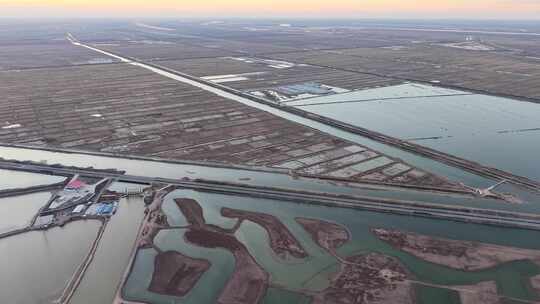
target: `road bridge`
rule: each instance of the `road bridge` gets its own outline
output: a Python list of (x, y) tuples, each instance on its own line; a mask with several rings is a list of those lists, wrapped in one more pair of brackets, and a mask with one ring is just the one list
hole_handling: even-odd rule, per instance
[(190, 75), (153, 63), (120, 54), (102, 50), (84, 43), (78, 40), (68, 32), (67, 39), (74, 45), (86, 48), (117, 59), (122, 62), (134, 65), (175, 80), (194, 86), (221, 96), (227, 98), (252, 106), (252, 102), (259, 103), (278, 110), (271, 113), (281, 116), (279, 112), (285, 112), (306, 119), (317, 122), (358, 135), (425, 157), (498, 181), (505, 180), (509, 182), (526, 188), (533, 191), (540, 192), (540, 183), (536, 181), (501, 170), (481, 165), (481, 164), (458, 157), (426, 147), (364, 128), (345, 123), (340, 121), (305, 111), (299, 108), (278, 104), (250, 94), (219, 84)]
[(12, 162), (0, 161), (0, 169), (17, 170), (36, 172), (57, 172), (61, 174), (81, 175), (99, 178), (109, 178), (116, 181), (122, 182), (144, 184), (148, 185), (158, 183), (172, 185), (180, 189), (187, 189), (229, 195), (242, 196), (305, 204), (333, 207), (348, 208), (360, 210), (398, 214), (464, 222), (516, 228), (540, 230), (540, 215), (499, 210), (478, 208), (413, 201), (382, 198), (375, 198), (367, 196), (357, 195), (322, 193), (311, 190), (277, 188), (201, 179), (192, 180), (128, 175), (112, 172), (70, 167), (66, 168), (57, 166), (53, 167), (41, 164), (16, 163)]

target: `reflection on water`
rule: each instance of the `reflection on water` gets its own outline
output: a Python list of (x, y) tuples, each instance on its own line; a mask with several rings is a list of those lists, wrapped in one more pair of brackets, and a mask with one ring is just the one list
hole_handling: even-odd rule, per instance
[(535, 163), (540, 152), (540, 105), (511, 99), (477, 94), (459, 95), (463, 92), (439, 88), (414, 84), (407, 84), (383, 88), (359, 91), (350, 93), (309, 99), (302, 103), (298, 102), (293, 103), (304, 110), (402, 139), (411, 140), (419, 144), (444, 152), (533, 179), (540, 180), (540, 170), (531, 164)]
[(147, 289), (150, 285), (154, 268), (154, 259), (158, 253), (153, 249), (144, 249), (139, 251), (136, 258), (133, 269), (126, 284), (123, 289), (123, 297), (128, 300), (139, 301), (147, 301), (154, 304), (191, 303), (214, 303), (214, 301), (232, 273), (235, 262), (231, 254), (223, 249), (211, 249), (193, 246), (185, 242), (183, 235), (184, 231), (165, 230), (160, 232), (156, 238), (155, 243), (162, 251), (174, 250), (179, 251), (188, 256), (195, 258), (202, 258), (211, 262), (211, 267), (200, 279), (198, 284), (192, 289), (190, 293), (183, 298), (177, 298), (150, 292)]
[[(528, 261), (515, 261), (498, 265), (492, 268), (473, 271), (463, 271), (432, 263), (397, 249), (376, 237), (372, 232), (372, 227), (394, 229), (450, 239), (477, 241), (519, 248), (540, 249), (539, 233), (535, 231), (508, 229), (479, 225), (412, 217), (290, 203), (272, 200), (245, 198), (183, 190), (178, 190), (169, 194), (167, 198), (192, 198), (202, 206), (205, 220), (216, 224), (225, 223), (228, 218), (222, 217), (223, 207), (274, 216), (280, 221), (308, 253), (306, 258), (284, 258), (274, 253), (268, 229), (250, 220), (244, 220), (235, 233), (235, 237), (243, 243), (260, 266), (270, 275), (270, 286), (263, 303), (292, 303), (296, 301), (305, 301), (308, 294), (312, 295), (327, 289), (332, 284), (330, 280), (339, 269), (340, 259), (374, 252), (398, 259), (410, 272), (414, 280), (439, 286), (469, 285), (487, 281), (497, 281), (500, 295), (527, 300), (534, 300), (538, 297), (523, 283), (528, 277), (540, 274), (540, 266)], [(191, 228), (161, 230), (154, 242), (160, 250), (174, 250), (193, 258), (207, 259), (212, 263), (211, 272), (205, 273), (193, 290), (184, 297), (177, 297), (153, 293), (148, 290), (154, 268), (155, 249), (144, 249), (138, 252), (134, 267), (124, 288), (124, 296), (131, 301), (140, 300), (157, 303), (214, 303), (227, 279), (231, 278), (231, 256), (221, 248), (210, 249), (196, 246), (186, 240), (183, 234)], [(346, 228), (350, 233), (351, 239), (337, 249), (335, 255), (322, 248), (298, 222), (297, 217), (322, 220)], [(448, 303), (450, 291), (441, 292), (428, 288), (415, 288), (421, 299), (431, 299), (432, 303)], [(163, 210), (169, 217), (178, 220), (180, 212), (169, 206)], [(199, 294), (200, 287), (212, 294)], [(208, 276), (214, 277), (211, 282), (205, 281)], [(222, 210), (217, 212), (207, 210)]]
[(9, 237), (0, 240), (0, 276), (1, 280), (0, 289), (0, 303), (16, 303), (33, 304), (50, 303), (59, 297), (76, 270), (88, 252), (92, 243), (97, 235), (101, 222), (92, 220), (73, 222), (68, 224), (62, 228), (55, 228), (45, 231), (30, 232)]
[(0, 190), (24, 188), (29, 187), (41, 185), (46, 185), (58, 183), (66, 179), (62, 176), (56, 176), (40, 174), (32, 173), (28, 172), (7, 170), (0, 169), (0, 175), (1, 179), (0, 184)]
[[(390, 189), (373, 185), (360, 187), (337, 185), (333, 183), (315, 179), (295, 178), (283, 174), (245, 170), (217, 168), (202, 166), (159, 162), (70, 153), (52, 152), (41, 150), (0, 147), (0, 157), (10, 159), (40, 161), (46, 159), (49, 164), (59, 163), (63, 165), (84, 167), (91, 166), (95, 168), (104, 169), (116, 168), (118, 170), (124, 170), (129, 174), (142, 176), (181, 179), (185, 177), (221, 181), (228, 181), (257, 186), (268, 186), (289, 189), (300, 189), (319, 192), (367, 196), (445, 204), (471, 206), (477, 208), (488, 208), (530, 212), (540, 212), (540, 205), (536, 204), (508, 205), (492, 199), (442, 194), (396, 188)], [(469, 186), (486, 187), (493, 185), (494, 181), (483, 178), (471, 180), (462, 180), (462, 174), (449, 176), (464, 182)], [(536, 196), (530, 196), (531, 200), (526, 202), (536, 202), (540, 199)], [(445, 166), (433, 161), (435, 167)], [(122, 191), (126, 188), (120, 185), (118, 190)]]
[(4, 233), (10, 231), (27, 227), (38, 212), (48, 201), (51, 197), (51, 193), (47, 192), (41, 192), (25, 195), (0, 198), (0, 233)]
[(118, 210), (108, 223), (98, 247), (93, 260), (86, 272), (80, 284), (69, 303), (74, 304), (99, 303), (112, 303), (115, 294), (128, 263), (144, 213), (144, 203), (140, 197), (124, 198), (120, 200)]

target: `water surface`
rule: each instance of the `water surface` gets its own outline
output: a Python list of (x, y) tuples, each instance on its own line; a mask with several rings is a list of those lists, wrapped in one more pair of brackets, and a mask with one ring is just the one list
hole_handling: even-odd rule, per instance
[(42, 185), (46, 185), (53, 184), (61, 182), (66, 179), (66, 177), (41, 174), (20, 171), (8, 170), (0, 169), (0, 190), (13, 189), (24, 188)]
[(97, 236), (101, 222), (93, 220), (68, 223), (64, 228), (55, 228), (45, 231), (35, 231), (0, 239), (0, 282), (0, 303), (37, 304), (50, 303), (59, 298), (76, 270), (88, 253), (92, 243)]
[[(57, 163), (67, 166), (92, 167), (102, 169), (110, 169), (125, 170), (128, 174), (141, 176), (179, 179), (186, 178), (233, 182), (257, 186), (267, 186), (290, 189), (342, 194), (378, 197), (392, 199), (408, 200), (455, 205), (471, 206), (479, 208), (489, 208), (528, 212), (540, 212), (540, 204), (533, 204), (540, 201), (537, 195), (532, 194), (524, 198), (527, 204), (515, 205), (507, 204), (497, 200), (467, 196), (411, 190), (400, 188), (353, 184), (346, 186), (316, 179), (300, 178), (294, 178), (286, 174), (227, 168), (220, 168), (208, 166), (122, 158), (107, 156), (90, 155), (79, 153), (53, 152), (44, 150), (6, 147), (0, 147), (0, 156), (10, 159), (38, 161), (46, 158), (51, 165)], [(485, 187), (493, 185), (494, 181), (466, 173), (469, 176), (474, 177), (477, 182), (465, 183), (470, 186)], [(523, 189), (511, 187), (511, 192), (518, 192), (520, 197)], [(120, 186), (114, 189), (123, 191), (126, 186)], [(433, 162), (434, 165), (446, 166), (437, 162)], [(454, 176), (456, 180), (463, 181), (460, 177)]]
[[(508, 246), (540, 250), (539, 233), (535, 231), (503, 228), (413, 217), (292, 203), (274, 200), (239, 197), (185, 190), (176, 190), (166, 198), (192, 197), (202, 205), (207, 223), (228, 225), (228, 220), (219, 215), (221, 208), (226, 207), (274, 215), (283, 223), (300, 243), (309, 255), (306, 259), (291, 258), (284, 260), (274, 254), (269, 245), (269, 238), (265, 229), (251, 221), (244, 221), (234, 235), (244, 244), (255, 259), (270, 275), (272, 287), (283, 286), (292, 294), (280, 289), (269, 291), (264, 303), (281, 303), (279, 299), (286, 301), (303, 301), (303, 297), (296, 295), (303, 290), (320, 291), (330, 286), (329, 278), (338, 271), (339, 264), (336, 258), (329, 254), (314, 242), (309, 234), (296, 222), (295, 217), (315, 218), (337, 223), (350, 231), (352, 239), (337, 250), (342, 257), (371, 252), (379, 252), (399, 259), (418, 281), (445, 286), (474, 284), (490, 280), (496, 281), (501, 295), (526, 300), (536, 300), (537, 296), (523, 283), (529, 277), (540, 273), (540, 267), (528, 261), (515, 261), (498, 265), (489, 269), (466, 272), (428, 262), (396, 249), (375, 237), (369, 230), (374, 227), (400, 230), (453, 239), (483, 242)], [(162, 230), (156, 238), (156, 245), (162, 250), (175, 250), (195, 258), (206, 258), (212, 261), (212, 276), (218, 275), (210, 283), (201, 279), (196, 288), (204, 288), (214, 296), (207, 294), (202, 295), (195, 291), (182, 298), (155, 294), (147, 290), (153, 270), (153, 263), (156, 253), (153, 249), (140, 250), (123, 294), (130, 300), (142, 300), (155, 303), (213, 303), (217, 296), (217, 292), (230, 276), (231, 257), (223, 249), (221, 254), (215, 254), (187, 243), (182, 236), (186, 228)], [(416, 288), (422, 300), (428, 299), (435, 303), (452, 303), (453, 293), (449, 291), (425, 288)], [(171, 206), (163, 210), (174, 221), (182, 221), (181, 212)]]
[(32, 220), (41, 208), (47, 204), (52, 195), (50, 192), (39, 192), (26, 195), (6, 197), (0, 199), (0, 233), (3, 233), (14, 230), (24, 228), (30, 225)]
[(121, 199), (116, 214), (112, 217), (107, 225), (92, 262), (86, 272), (80, 284), (69, 303), (74, 304), (99, 303), (112, 303), (116, 292), (130, 259), (140, 225), (143, 218), (145, 205), (141, 198), (137, 197)]
[[(397, 86), (353, 92), (344, 94), (314, 98), (290, 104), (304, 110), (398, 138), (412, 141), (422, 145), (486, 165), (494, 167), (533, 179), (540, 180), (540, 167), (536, 165), (540, 151), (540, 104), (524, 102), (506, 98), (476, 94), (415, 84), (406, 84)], [(441, 94), (442, 89), (446, 95)]]

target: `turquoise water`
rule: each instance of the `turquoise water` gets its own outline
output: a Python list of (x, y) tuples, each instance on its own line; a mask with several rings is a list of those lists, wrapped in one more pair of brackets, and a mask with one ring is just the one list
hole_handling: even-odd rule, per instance
[(175, 297), (154, 293), (147, 290), (150, 284), (154, 267), (154, 259), (157, 254), (156, 249), (145, 249), (138, 251), (132, 270), (127, 281), (122, 290), (124, 299), (135, 301), (144, 301), (155, 304), (192, 303), (214, 303), (227, 280), (232, 274), (235, 262), (232, 254), (222, 249), (213, 249), (197, 247), (189, 244), (185, 242), (183, 237), (184, 229), (176, 229), (174, 230), (164, 230), (159, 233), (155, 241), (155, 245), (162, 251), (174, 250), (182, 252), (183, 254), (193, 258), (200, 258), (205, 259), (211, 262), (211, 267), (202, 275), (197, 284), (185, 297)]
[(442, 288), (438, 288), (429, 286), (421, 285), (416, 285), (415, 288), (416, 288), (417, 296), (416, 298), (417, 304), (432, 304), (436, 303), (455, 304), (461, 304), (459, 293), (456, 291), (451, 290)]
[[(369, 196), (374, 197), (435, 203), (507, 210), (519, 212), (540, 212), (540, 204), (532, 204), (540, 201), (540, 197), (511, 186), (512, 192), (518, 193), (521, 198), (525, 197), (526, 204), (516, 205), (506, 204), (494, 199), (410, 190), (399, 188), (352, 184), (348, 186), (314, 179), (302, 178), (294, 178), (286, 174), (237, 169), (217, 168), (213, 167), (140, 160), (61, 152), (53, 152), (35, 149), (27, 149), (4, 147), (0, 147), (0, 157), (11, 159), (39, 161), (46, 158), (50, 164), (58, 163), (68, 166), (92, 167), (102, 169), (115, 168), (119, 170), (125, 170), (127, 174), (143, 176), (181, 179), (186, 177), (220, 181), (227, 181), (256, 186), (266, 186), (327, 193)], [(469, 180), (468, 186), (487, 187), (492, 185), (496, 182), (482, 178), (477, 180), (475, 175), (475, 181)], [(454, 175), (455, 180), (462, 180), (463, 175)], [(435, 166), (446, 166), (436, 162), (431, 162)], [(119, 190), (124, 190), (125, 186), (120, 186)], [(463, 173), (469, 176), (474, 175)]]
[(269, 288), (267, 291), (265, 296), (261, 304), (274, 304), (278, 303), (283, 304), (307, 304), (311, 303), (311, 299), (308, 297), (299, 293), (296, 293), (284, 290), (273, 288)]
[(411, 98), (419, 98), (445, 96), (467, 95), (471, 94), (455, 90), (413, 83), (405, 83), (398, 85), (354, 91), (339, 94), (310, 98), (288, 102), (287, 105), (294, 106), (304, 106), (334, 103), (357, 102), (365, 102), (381, 100), (401, 99), (405, 100)]
[[(540, 267), (528, 261), (516, 261), (502, 264), (486, 270), (466, 272), (427, 262), (404, 252), (396, 250), (389, 245), (377, 239), (369, 230), (375, 227), (396, 229), (452, 239), (479, 241), (501, 245), (540, 250), (539, 233), (534, 231), (513, 229), (506, 229), (488, 226), (368, 212), (337, 208), (320, 207), (269, 200), (237, 197), (184, 190), (178, 190), (168, 195), (172, 197), (189, 197), (201, 202), (207, 222), (217, 223), (224, 222), (218, 212), (206, 212), (212, 209), (216, 210), (225, 207), (272, 214), (281, 220), (309, 254), (309, 258), (283, 260), (274, 254), (269, 246), (267, 233), (261, 226), (246, 220), (236, 233), (237, 239), (244, 243), (257, 262), (270, 274), (271, 286), (284, 286), (294, 294), (282, 296), (288, 299), (296, 297), (294, 291), (306, 290), (319, 291), (329, 286), (328, 278), (338, 270), (338, 261), (317, 245), (306, 231), (295, 221), (296, 217), (316, 218), (338, 223), (352, 232), (352, 239), (337, 251), (342, 257), (371, 252), (378, 252), (398, 258), (412, 273), (416, 280), (430, 284), (447, 285), (468, 285), (490, 280), (497, 282), (500, 293), (508, 297), (529, 300), (538, 299), (524, 283), (527, 278), (540, 273)], [(216, 292), (212, 298), (216, 297), (224, 283), (230, 275), (231, 255), (222, 250), (220, 254), (210, 253), (208, 249), (195, 247), (186, 243), (182, 236), (185, 229), (171, 229), (160, 232), (155, 243), (163, 250), (175, 250), (196, 258), (212, 259), (212, 268), (220, 268), (218, 277), (213, 280), (211, 285), (202, 279), (196, 287)], [(139, 251), (134, 268), (124, 289), (124, 295), (130, 300), (143, 300), (155, 303), (192, 303), (194, 296), (199, 303), (213, 303), (207, 298), (203, 298), (194, 291), (183, 299), (154, 294), (146, 290), (153, 270), (153, 260), (155, 253), (152, 248)], [(438, 303), (453, 303), (448, 293), (419, 287), (418, 293), (425, 299), (437, 299)], [(165, 210), (166, 214), (174, 219), (178, 217), (178, 213), (170, 208)], [(264, 303), (279, 303), (270, 301), (279, 295), (271, 295), (277, 291), (272, 290)]]
[[(442, 96), (439, 88), (414, 84), (402, 85), (309, 99), (303, 102), (296, 102), (291, 104), (304, 110), (405, 140), (409, 140), (434, 149), (533, 179), (540, 180), (540, 166), (536, 165), (540, 154), (540, 104), (525, 102), (505, 98), (476, 94), (458, 95), (466, 92), (444, 89), (448, 95)], [(423, 87), (418, 93), (418, 86)]]

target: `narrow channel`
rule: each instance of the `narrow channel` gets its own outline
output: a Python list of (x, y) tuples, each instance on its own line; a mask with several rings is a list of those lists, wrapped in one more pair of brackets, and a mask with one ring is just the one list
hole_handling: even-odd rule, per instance
[(259, 170), (219, 167), (208, 165), (185, 164), (180, 162), (161, 161), (153, 159), (146, 159), (141, 157), (134, 159), (112, 155), (107, 156), (103, 153), (62, 151), (57, 149), (50, 151), (34, 148), (2, 147), (0, 144), (0, 156), (6, 159), (39, 162), (46, 159), (49, 164), (60, 164), (64, 166), (87, 167), (92, 167), (96, 169), (113, 169), (125, 171), (128, 175), (175, 179), (179, 180), (184, 178), (220, 181), (226, 181), (253, 186), (303, 190), (321, 193), (369, 196), (375, 198), (406, 200), (421, 202), (503, 210), (518, 212), (540, 212), (540, 205), (531, 203), (536, 199), (533, 195), (530, 199), (530, 203), (518, 204), (508, 204), (496, 199), (478, 197), (449, 193), (425, 191), (381, 185), (357, 183), (347, 184), (321, 180), (314, 178), (295, 178), (283, 173)]
[(102, 303), (112, 303), (117, 289), (121, 281), (124, 269), (128, 266), (131, 251), (136, 238), (139, 226), (144, 216), (144, 204), (141, 198), (135, 197), (133, 198), (124, 198), (120, 200), (118, 211), (111, 219), (106, 228), (91, 264), (87, 270), (81, 282), (69, 302), (71, 304)]
[(248, 106), (256, 108), (280, 117), (347, 140), (394, 157), (399, 158), (409, 163), (414, 166), (439, 175), (444, 176), (452, 180), (462, 182), (470, 186), (478, 188), (484, 188), (494, 184), (493, 180), (477, 175), (470, 173), (459, 168), (453, 167), (431, 159), (419, 156), (409, 152), (377, 142), (373, 140), (300, 116), (282, 110), (268, 105), (262, 104), (228, 92), (213, 86), (184, 77), (153, 66), (96, 48), (77, 41), (72, 35), (68, 35), (68, 39), (72, 44), (92, 50), (119, 60), (125, 63), (143, 68), (163, 76), (201, 89), (222, 97), (239, 102)]

